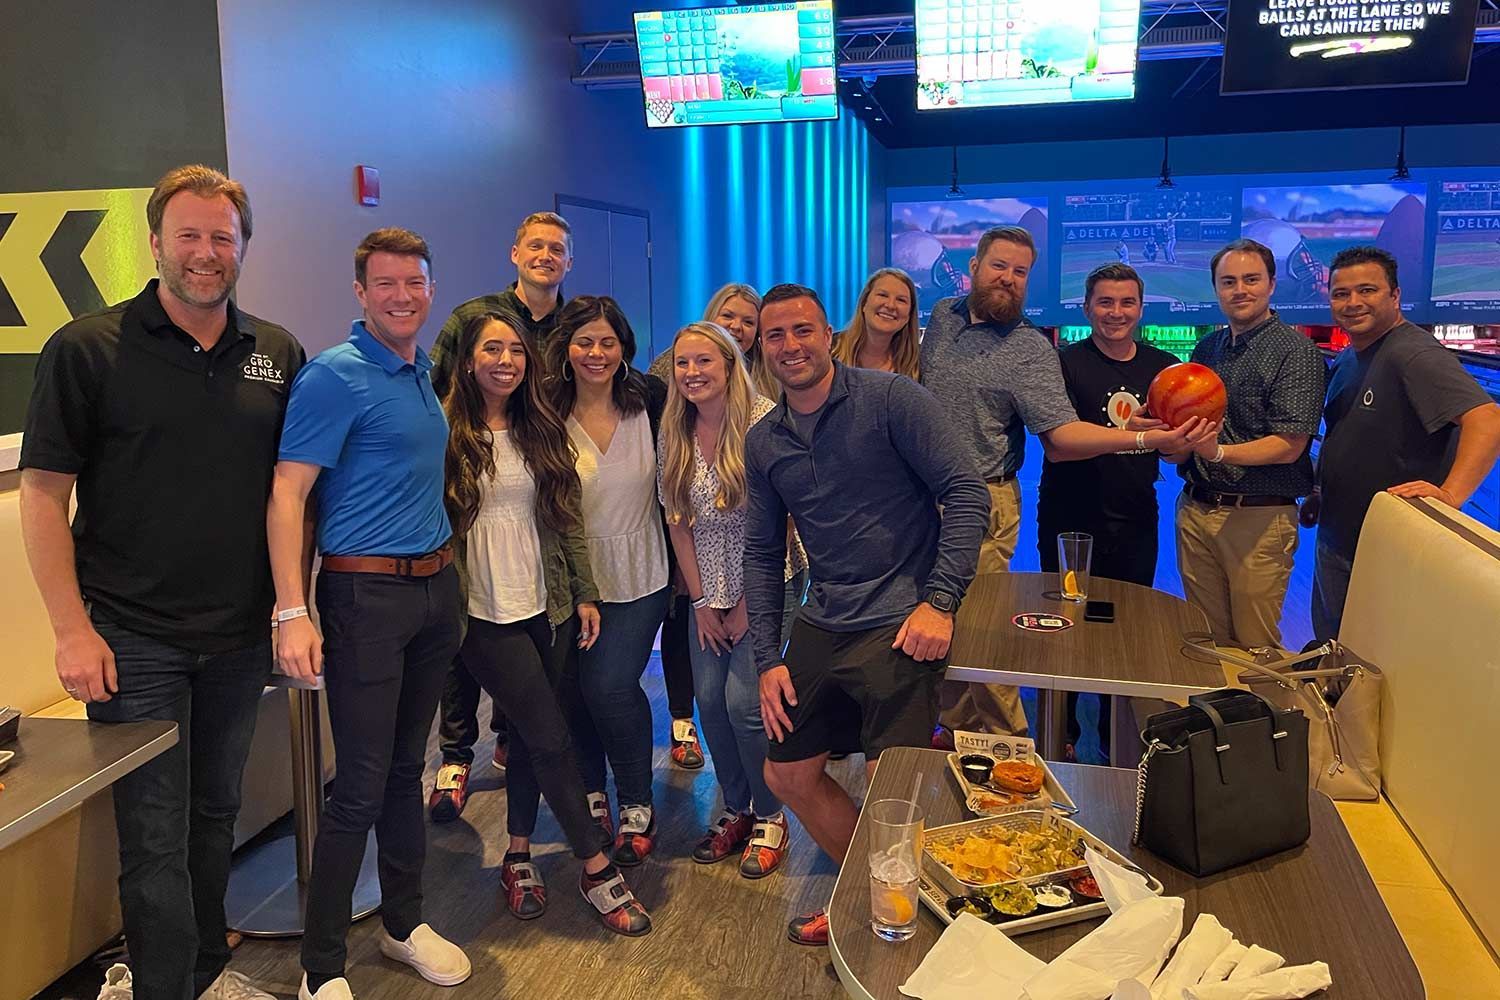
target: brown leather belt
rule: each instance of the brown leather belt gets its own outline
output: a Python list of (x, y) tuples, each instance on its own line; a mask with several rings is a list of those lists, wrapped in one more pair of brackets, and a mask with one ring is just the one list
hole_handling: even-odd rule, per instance
[(451, 544), (446, 544), (434, 552), (415, 557), (345, 556), (327, 556), (322, 559), (322, 569), (335, 572), (366, 573), (422, 578), (433, 576), (451, 564), (455, 558)]
[(1217, 492), (1193, 485), (1187, 485), (1183, 491), (1193, 500), (1214, 507), (1255, 507), (1278, 506), (1297, 506), (1297, 501), (1293, 498), (1284, 496), (1262, 495), (1249, 495)]
[(999, 485), (1014, 480), (1017, 474), (1014, 470), (999, 477), (986, 479), (987, 485)]

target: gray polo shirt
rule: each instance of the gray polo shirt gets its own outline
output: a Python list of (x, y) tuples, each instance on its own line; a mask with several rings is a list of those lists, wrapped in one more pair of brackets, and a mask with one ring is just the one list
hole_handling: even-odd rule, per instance
[(942, 408), (925, 389), (902, 375), (835, 365), (832, 389), (811, 431), (811, 444), (804, 443), (785, 400), (749, 430), (746, 443), (748, 503), (744, 580), (756, 665), (760, 672), (780, 663), (786, 521), (790, 513), (807, 552), (813, 584), (799, 616), (814, 626), (837, 632), (854, 632), (897, 624), (909, 615), (931, 587), (962, 598), (975, 573), (980, 543), (987, 527), (990, 505), (987, 489), (947, 430)]
[(1006, 328), (989, 322), (969, 323), (968, 298), (958, 297), (937, 302), (923, 337), (921, 355), (921, 380), (943, 406), (953, 438), (967, 450), (984, 480), (995, 480), (1014, 474), (1024, 461), (1025, 431), (1039, 435), (1078, 419), (1066, 391), (1056, 350), (1037, 329), (1024, 319)]
[[(1227, 409), (1218, 438), (1221, 444), (1245, 443), (1276, 434), (1317, 435), (1322, 415), (1326, 366), (1318, 349), (1308, 337), (1283, 323), (1274, 311), (1266, 321), (1235, 339), (1225, 326), (1197, 343), (1190, 359), (1213, 369), (1226, 385)], [(1217, 492), (1302, 498), (1311, 492), (1314, 479), (1309, 445), (1292, 463), (1257, 466), (1240, 466), (1211, 463), (1197, 456), (1179, 467), (1181, 475), (1191, 483)]]

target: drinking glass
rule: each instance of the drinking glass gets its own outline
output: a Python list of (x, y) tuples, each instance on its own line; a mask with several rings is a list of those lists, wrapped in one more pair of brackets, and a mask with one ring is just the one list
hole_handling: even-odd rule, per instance
[(1065, 532), (1058, 535), (1058, 547), (1059, 589), (1063, 598), (1070, 601), (1083, 602), (1087, 599), (1093, 538), (1090, 534), (1079, 532)]
[(876, 936), (887, 941), (904, 941), (915, 933), (918, 902), (918, 875), (922, 846), (924, 817), (921, 809), (908, 800), (882, 799), (866, 806), (870, 827), (870, 887), (872, 918), (871, 925)]

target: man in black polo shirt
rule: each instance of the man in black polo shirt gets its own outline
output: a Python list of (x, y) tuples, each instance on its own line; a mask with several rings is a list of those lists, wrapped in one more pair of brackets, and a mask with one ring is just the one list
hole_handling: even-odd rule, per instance
[[(245, 188), (208, 166), (171, 170), (155, 187), (146, 211), (158, 274), (135, 299), (66, 324), (46, 343), (38, 363), (20, 459), (22, 527), (31, 569), (55, 632), (58, 679), (96, 723), (168, 720), (179, 726), (178, 744), (113, 784), (121, 863), (120, 898), (135, 993), (143, 997), (270, 998), (230, 971), (223, 906), (243, 771), (262, 691), (271, 673), (270, 621), (273, 601), (265, 526), (266, 504), (289, 388), (306, 357), (288, 331), (238, 310), (229, 300), (252, 228)], [(77, 485), (77, 515), (69, 526), (69, 497)]]
[[(482, 295), (458, 305), (441, 328), (430, 354), (432, 384), (439, 399), (445, 398), (457, 360), (454, 356), (464, 324), (499, 307), (507, 307), (527, 323), (529, 333), (545, 358), (547, 345), (563, 303), (560, 286), (572, 264), (572, 234), (568, 223), (557, 213), (543, 211), (530, 214), (519, 225), (510, 256), (517, 269), (517, 280), (501, 293)], [(457, 820), (466, 805), (468, 776), (474, 759), (473, 747), (479, 736), (478, 712), (481, 688), (457, 658), (449, 672), (441, 703), (439, 736), (442, 761), (427, 805), (433, 822)], [(492, 700), (491, 728), (497, 740), (491, 763), (502, 772), (507, 764), (507, 720)]]
[(1383, 490), (1405, 497), (1429, 496), (1458, 509), (1489, 473), (1500, 450), (1500, 409), (1448, 349), (1402, 317), (1397, 262), (1386, 250), (1358, 246), (1336, 254), (1330, 269), (1330, 294), (1333, 316), (1352, 342), (1334, 360), (1324, 413), (1326, 431), (1318, 461), (1318, 490), (1303, 506), (1303, 523), (1318, 525), (1311, 619), (1316, 639), (1337, 639), (1358, 538), (1370, 501)]
[(1311, 340), (1282, 322), (1269, 305), (1275, 286), (1275, 258), (1266, 246), (1244, 238), (1226, 245), (1211, 259), (1211, 277), (1228, 325), (1197, 343), (1191, 360), (1214, 369), (1226, 386), (1228, 407), (1217, 438), (1165, 459), (1178, 465), (1186, 482), (1177, 507), (1178, 562), (1186, 598), (1206, 612), (1216, 642), (1241, 648), (1281, 646), (1280, 616), (1297, 546), (1297, 501), (1311, 492), (1313, 484), (1309, 445), (1319, 426), (1325, 382), (1325, 364)]

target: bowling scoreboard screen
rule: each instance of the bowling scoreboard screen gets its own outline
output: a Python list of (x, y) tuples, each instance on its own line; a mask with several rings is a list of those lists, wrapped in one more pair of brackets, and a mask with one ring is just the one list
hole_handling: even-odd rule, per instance
[(916, 0), (917, 106), (919, 110), (1068, 103), (1134, 98), (1141, 0)]
[(1480, 0), (1231, 0), (1227, 15), (1221, 84), (1223, 94), (1250, 94), (1267, 92), (1466, 83), (1468, 76)]
[(832, 0), (803, 0), (796, 2), (753, 4), (635, 13), (634, 19), (644, 93), (646, 124), (653, 128), (831, 119), (838, 117), (835, 71), (834, 14)]

